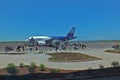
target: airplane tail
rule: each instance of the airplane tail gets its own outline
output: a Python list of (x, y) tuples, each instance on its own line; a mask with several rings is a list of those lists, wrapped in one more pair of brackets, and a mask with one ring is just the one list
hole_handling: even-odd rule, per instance
[(73, 27), (68, 33), (66, 36), (70, 39), (72, 39), (76, 38), (74, 35), (75, 31), (75, 27)]

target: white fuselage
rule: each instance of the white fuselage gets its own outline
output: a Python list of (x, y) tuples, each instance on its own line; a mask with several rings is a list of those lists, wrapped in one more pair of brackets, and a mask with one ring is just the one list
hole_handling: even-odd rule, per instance
[(66, 36), (33, 36), (29, 37), (26, 41), (31, 44), (35, 45), (36, 44), (40, 45), (41, 44), (49, 44), (50, 42), (50, 45), (53, 41), (54, 43), (57, 42), (62, 42), (74, 39), (77, 37), (74, 36), (75, 28), (74, 26), (68, 33)]
[(32, 43), (37, 43), (38, 45), (42, 45), (46, 44), (47, 41), (53, 38), (46, 36), (31, 36), (33, 37), (29, 37), (27, 40), (27, 42)]

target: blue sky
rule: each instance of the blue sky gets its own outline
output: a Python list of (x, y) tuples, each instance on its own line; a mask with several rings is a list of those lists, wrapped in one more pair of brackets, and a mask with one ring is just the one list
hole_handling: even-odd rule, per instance
[(76, 30), (77, 40), (119, 40), (120, 38), (120, 0), (1, 0), (0, 3), (0, 41), (7, 41), (24, 40), (30, 36), (35, 35), (66, 35), (70, 28), (75, 27), (76, 27)]

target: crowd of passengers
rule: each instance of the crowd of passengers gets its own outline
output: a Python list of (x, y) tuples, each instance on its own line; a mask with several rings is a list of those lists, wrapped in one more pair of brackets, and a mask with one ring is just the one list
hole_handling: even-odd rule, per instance
[[(69, 44), (68, 42), (63, 43), (65, 44), (60, 45), (60, 43), (57, 43), (51, 46), (53, 47), (57, 50), (56, 51), (59, 49), (66, 50), (70, 47), (71, 47), (75, 50), (81, 49), (85, 49), (86, 47), (86, 45), (82, 44), (75, 44), (77, 43), (73, 44)], [(17, 52), (24, 51), (25, 51), (25, 47), (28, 47), (26, 45), (22, 45), (20, 44), (18, 45), (14, 48), (13, 48), (10, 46), (5, 46), (5, 52), (13, 51), (16, 50)], [(37, 50), (35, 51), (39, 50), (39, 46), (37, 44), (35, 47), (34, 45), (34, 50)], [(32, 51), (33, 49), (33, 47), (29, 47), (29, 50)]]
[(56, 45), (55, 47), (57, 52), (58, 49), (67, 50), (69, 48), (67, 47), (71, 47), (75, 50), (84, 49), (86, 49), (86, 45), (82, 44), (75, 44), (77, 43), (73, 44), (65, 43), (62, 45)]
[(20, 44), (15, 47), (17, 48), (14, 48), (10, 46), (5, 46), (4, 50), (5, 48), (5, 52), (13, 51), (16, 50), (17, 52), (24, 51), (25, 50), (25, 46), (24, 45), (20, 45)]

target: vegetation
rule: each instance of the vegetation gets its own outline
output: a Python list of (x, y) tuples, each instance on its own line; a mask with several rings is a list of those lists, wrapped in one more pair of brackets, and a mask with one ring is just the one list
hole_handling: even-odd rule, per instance
[(30, 64), (31, 67), (35, 68), (36, 67), (36, 63), (32, 62)]
[(105, 67), (103, 65), (99, 65), (100, 69), (103, 69)]
[(55, 69), (55, 72), (58, 73), (62, 70), (59, 69)]
[(119, 67), (119, 62), (115, 61), (114, 61), (110, 64), (114, 67)]
[(91, 56), (85, 54), (79, 53), (70, 53), (66, 52), (63, 52), (59, 53), (50, 53), (48, 54), (52, 56), (48, 59), (51, 61), (61, 61), (59, 62), (64, 61), (69, 61), (67, 62), (72, 61), (84, 61), (95, 60), (102, 59), (100, 58), (99, 58)]
[(59, 73), (60, 71), (60, 69), (51, 69), (51, 71), (49, 72), (54, 73)]
[(16, 74), (17, 73), (17, 69), (15, 65), (13, 63), (9, 63), (7, 66), (7, 68), (6, 68), (8, 73), (12, 74)]
[(20, 63), (19, 65), (21, 68), (24, 67), (24, 63)]
[(46, 69), (44, 64), (40, 64), (40, 69), (41, 71), (45, 71), (45, 69)]
[[(54, 69), (46, 68), (44, 64), (40, 64), (39, 68), (38, 66), (35, 66), (37, 65), (33, 62), (31, 62), (29, 66), (26, 66), (22, 63), (18, 64), (21, 66), (18, 67), (13, 64), (14, 63), (9, 63), (5, 69), (0, 69), (0, 73), (1, 71), (0, 75), (6, 75), (6, 71), (11, 74), (14, 74), (14, 76), (17, 72), (17, 75), (22, 75), (20, 74), (24, 75), (26, 74), (33, 73), (38, 73), (39, 74), (40, 72), (40, 76), (41, 76), (45, 75), (43, 74), (50, 73), (70, 73), (75, 71), (64, 70), (56, 69)], [(98, 73), (98, 75), (100, 71), (100, 73), (103, 72), (102, 75), (104, 73), (104, 69), (106, 73), (107, 72), (108, 74), (108, 71), (112, 71), (112, 69), (113, 69), (117, 70), (112, 72), (119, 72), (120, 66), (119, 67), (119, 62), (115, 61), (114, 61), (110, 64), (114, 67), (108, 67), (104, 68), (104, 66), (103, 65), (99, 65), (100, 69), (95, 69), (90, 68), (84, 72), (88, 71), (87, 72), (86, 74), (90, 75), (94, 75), (95, 71), (97, 70), (98, 72), (95, 73)], [(41, 74), (41, 72), (42, 71), (43, 71), (42, 74), (42, 75)], [(34, 74), (29, 74), (31, 75), (32, 75)], [(41, 71), (40, 70), (38, 69), (41, 69)], [(18, 71), (19, 69), (19, 73)], [(28, 72), (29, 69), (29, 73)], [(24, 68), (21, 68), (22, 67)]]
[[(24, 65), (23, 63), (19, 63), (19, 66), (15, 66), (13, 63), (9, 63), (6, 67), (7, 68), (4, 68), (0, 69), (0, 76), (2, 76), (6, 77), (4, 78), (6, 79), (1, 79), (1, 77), (0, 78), (0, 80), (6, 80), (7, 79), (13, 80), (13, 77), (12, 78), (13, 74), (14, 76), (18, 76), (16, 78), (20, 75), (21, 77), (18, 79), (15, 79), (14, 77), (14, 80), (25, 79), (30, 79), (32, 75), (35, 75), (33, 74), (37, 75), (41, 75), (37, 77), (41, 77), (40, 78), (46, 75), (49, 76), (47, 75), (52, 76), (48, 74), (54, 73), (52, 74), (56, 73), (60, 73), (60, 74), (64, 73), (68, 73), (75, 72), (75, 70), (64, 70), (60, 69), (62, 70), (58, 69), (55, 69), (51, 68), (53, 69), (45, 67), (45, 65), (41, 64), (39, 66), (35, 66), (37, 65), (33, 62), (31, 62), (30, 65)], [(40, 67), (41, 69), (44, 71), (40, 71)], [(11, 76), (11, 79), (7, 77), (9, 76), (10, 77)], [(26, 76), (29, 78), (24, 78)], [(60, 75), (58, 74), (57, 74), (58, 76)], [(54, 74), (53, 76), (55, 77)], [(23, 75), (23, 77), (21, 76)], [(29, 75), (31, 76), (28, 76)]]
[(110, 50), (105, 50), (105, 52), (116, 53), (120, 53), (120, 49), (112, 49), (114, 50), (108, 49)]
[(28, 68), (28, 69), (30, 73), (34, 73), (35, 72), (36, 64), (33, 62), (31, 62)]

